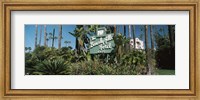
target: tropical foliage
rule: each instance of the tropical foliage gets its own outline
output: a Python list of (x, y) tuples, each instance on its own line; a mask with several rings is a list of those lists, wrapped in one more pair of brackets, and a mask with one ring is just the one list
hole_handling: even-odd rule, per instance
[[(168, 34), (161, 35), (162, 29), (158, 30), (157, 31), (156, 26), (148, 26), (150, 25), (141, 26), (141, 36), (145, 35), (144, 42), (145, 40), (145, 49), (136, 49), (135, 44), (136, 44), (134, 40), (134, 47), (130, 47), (130, 43), (131, 35), (133, 35), (133, 39), (137, 38), (136, 37), (135, 32), (135, 26), (129, 25), (127, 31), (126, 26), (122, 26), (123, 32), (118, 31), (121, 29), (115, 29), (120, 26), (113, 25), (115, 26), (109, 25), (105, 26), (95, 25), (77, 25), (74, 31), (64, 34), (69, 34), (75, 38), (75, 49), (68, 45), (72, 41), (63, 41), (67, 45), (61, 48), (61, 41), (63, 36), (62, 29), (62, 25), (59, 25), (59, 36), (55, 36), (55, 27), (52, 33), (46, 33), (46, 25), (44, 28), (44, 32), (45, 32), (44, 36), (45, 42), (43, 47), (41, 43), (37, 44), (37, 33), (38, 35), (37, 28), (38, 27), (36, 24), (35, 37), (35, 48), (33, 49), (30, 47), (25, 47), (25, 71), (26, 75), (138, 75), (155, 74), (159, 74), (157, 70), (162, 68), (169, 69), (175, 69), (175, 41), (174, 34), (175, 30), (174, 26), (169, 25), (169, 29)], [(98, 27), (106, 27), (108, 33), (115, 33), (113, 38), (115, 45), (114, 49), (111, 53), (103, 54), (105, 53), (95, 54), (90, 54), (89, 49), (89, 45), (90, 37), (95, 35)], [(58, 38), (58, 48), (55, 48), (54, 43)], [(151, 42), (149, 44), (148, 35), (149, 34), (151, 38), (150, 37)], [(48, 44), (51, 40), (51, 44), (49, 46)], [(150, 33), (147, 32), (150, 28)], [(128, 32), (128, 35), (125, 34)], [(151, 44), (151, 46), (147, 45)]]

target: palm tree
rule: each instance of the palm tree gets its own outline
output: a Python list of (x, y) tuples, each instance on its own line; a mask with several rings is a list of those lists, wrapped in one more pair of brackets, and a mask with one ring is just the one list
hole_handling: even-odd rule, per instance
[(31, 51), (31, 47), (25, 47), (25, 51), (31, 52), (29, 51)]
[(80, 38), (81, 36), (81, 30), (82, 32), (83, 28), (78, 29), (80, 28), (76, 28), (74, 31), (74, 33), (69, 32), (69, 34), (70, 34), (76, 38), (76, 46), (75, 47), (78, 53), (80, 52), (80, 46), (84, 44), (81, 43), (83, 43)]
[[(85, 31), (82, 25), (77, 25), (74, 31), (74, 33), (70, 32), (68, 33), (70, 34), (76, 38), (76, 46), (75, 46), (78, 53), (79, 53), (81, 49), (85, 49), (85, 43), (89, 42), (88, 41), (88, 39), (86, 38), (88, 38), (86, 34), (89, 32)], [(91, 30), (89, 31), (94, 31), (92, 32), (96, 31), (97, 26), (93, 27), (95, 26), (90, 27)]]
[(64, 42), (66, 45), (67, 48), (67, 44), (71, 43), (71, 41), (64, 41)]
[[(168, 32), (169, 30), (168, 34), (169, 32), (170, 47), (170, 60), (171, 66), (176, 66), (175, 65), (175, 25), (168, 25)], [(173, 67), (173, 68), (174, 68), (175, 67)]]
[(39, 46), (41, 46), (41, 42), (42, 32), (42, 26), (40, 26), (40, 33), (39, 42)]
[(30, 47), (28, 47), (29, 52), (33, 49)]
[[(128, 35), (131, 40), (131, 28), (132, 28), (130, 24), (129, 26), (129, 31)], [(133, 48), (131, 47), (130, 46), (130, 42), (128, 45), (128, 49), (131, 50)]]
[(150, 25), (150, 31), (151, 43), (151, 47), (153, 53), (154, 51), (154, 41), (153, 36), (152, 25)]
[(52, 47), (54, 47), (55, 34), (55, 28), (53, 29), (52, 40)]
[[(126, 40), (126, 25), (124, 25), (123, 29), (124, 27), (124, 34), (123, 35), (125, 38)], [(123, 43), (123, 48), (124, 48), (123, 52), (128, 50), (127, 49), (126, 42), (124, 45)]]
[(36, 23), (35, 28), (35, 49), (37, 46), (37, 42), (38, 30), (38, 25)]
[(114, 38), (116, 35), (116, 25), (114, 25)]
[(124, 32), (123, 36), (126, 36), (126, 25), (124, 25)]
[[(53, 38), (53, 34), (51, 33), (49, 33), (49, 36), (47, 40), (50, 41), (48, 40), (54, 41), (52, 40)], [(51, 46), (51, 43), (50, 44)]]
[(62, 25), (59, 25), (59, 30), (58, 43), (58, 49), (62, 48), (61, 47), (61, 43), (62, 35)]
[(49, 39), (48, 37), (46, 40), (46, 45), (48, 48), (48, 43)]
[(29, 50), (28, 49), (28, 47), (25, 47), (25, 51)]
[(146, 53), (147, 65), (147, 70), (148, 68), (147, 74), (150, 75), (151, 75), (152, 71), (152, 69), (150, 63), (150, 54), (148, 46), (148, 25), (145, 25), (145, 49)]
[(48, 42), (47, 44), (47, 36), (46, 29), (46, 25), (44, 25), (44, 46), (47, 46)]
[(135, 31), (135, 26), (133, 25), (132, 27), (133, 31), (132, 29), (133, 33), (132, 31), (133, 35), (134, 45), (134, 50), (136, 47), (136, 43), (135, 38), (136, 40)]
[[(127, 26), (125, 24), (124, 29), (124, 34), (125, 38), (127, 41), (124, 46), (126, 47), (124, 47), (126, 52), (127, 50), (129, 53), (130, 47), (130, 42), (129, 44), (130, 39), (129, 41), (129, 34), (130, 36), (129, 31), (127, 34), (126, 29)], [(128, 33), (128, 37), (127, 35)], [(129, 29), (129, 28), (128, 27), (128, 29)]]
[(59, 38), (55, 36), (54, 37), (54, 44), (55, 44), (57, 39)]
[(175, 44), (175, 26), (173, 25), (168, 25), (168, 30), (170, 42), (170, 47), (173, 48)]

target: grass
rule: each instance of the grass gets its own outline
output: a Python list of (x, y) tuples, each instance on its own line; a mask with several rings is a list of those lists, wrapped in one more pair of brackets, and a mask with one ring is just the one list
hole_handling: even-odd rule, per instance
[(158, 69), (157, 71), (158, 75), (175, 75), (175, 70), (163, 69)]

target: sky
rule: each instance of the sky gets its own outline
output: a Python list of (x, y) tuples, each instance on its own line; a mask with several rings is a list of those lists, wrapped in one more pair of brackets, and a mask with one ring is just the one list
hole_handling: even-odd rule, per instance
[[(62, 25), (62, 36), (63, 38), (61, 42), (61, 47), (70, 46), (74, 49), (75, 47), (75, 37), (68, 33), (70, 32), (74, 33), (73, 32), (76, 26), (77, 25)], [(25, 25), (25, 47), (31, 47), (33, 51), (34, 48), (35, 40), (35, 36), (36, 24), (32, 25), (28, 24), (30, 25)], [(143, 25), (135, 25), (135, 30), (136, 38), (140, 38), (143, 42), (144, 40), (144, 36), (144, 31), (141, 31), (141, 27), (145, 26)], [(55, 36), (58, 37), (59, 31), (59, 25), (54, 25), (50, 24), (52, 25), (46, 25), (46, 31), (49, 35), (49, 33), (53, 33), (53, 29), (55, 28)], [(41, 41), (41, 45), (44, 45), (44, 25), (42, 24), (38, 24), (38, 37), (37, 42), (39, 45), (40, 32), (40, 30), (42, 34)], [(168, 29), (167, 25), (157, 25), (157, 29), (159, 30), (160, 28), (164, 29), (164, 31), (159, 33), (162, 34), (166, 34), (168, 33)], [(119, 32), (123, 34), (123, 30), (122, 25), (117, 25), (117, 28), (119, 28)], [(56, 39), (54, 43), (54, 47), (58, 48), (58, 39)], [(126, 25), (126, 30), (127, 34), (126, 34), (128, 38), (128, 25)], [(49, 40), (48, 42), (48, 46), (51, 46), (52, 40)], [(150, 34), (148, 34), (149, 42), (149, 47), (151, 47), (150, 43)], [(66, 45), (64, 42), (65, 41), (69, 41), (72, 42)], [(148, 33), (150, 33), (150, 26), (148, 26)], [(154, 30), (153, 31), (154, 33)]]

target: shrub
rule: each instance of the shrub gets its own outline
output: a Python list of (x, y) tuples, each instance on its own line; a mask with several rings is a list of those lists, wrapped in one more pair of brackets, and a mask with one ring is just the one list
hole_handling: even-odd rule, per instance
[(45, 60), (39, 64), (38, 65), (36, 69), (37, 69), (33, 74), (49, 75), (63, 75), (67, 72), (65, 72), (67, 67), (67, 65), (63, 59), (61, 58), (59, 59), (49, 60)]

